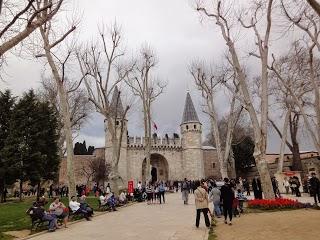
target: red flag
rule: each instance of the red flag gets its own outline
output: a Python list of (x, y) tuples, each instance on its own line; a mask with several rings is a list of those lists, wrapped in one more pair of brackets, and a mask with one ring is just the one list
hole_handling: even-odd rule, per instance
[(155, 130), (158, 130), (158, 128), (155, 122), (153, 122), (153, 126)]

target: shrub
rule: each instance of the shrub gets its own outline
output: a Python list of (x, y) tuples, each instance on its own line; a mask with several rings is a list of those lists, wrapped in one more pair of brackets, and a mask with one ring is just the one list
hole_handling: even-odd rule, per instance
[(248, 201), (248, 207), (251, 208), (267, 210), (282, 209), (295, 209), (302, 208), (306, 207), (301, 203), (296, 200), (282, 198), (278, 198), (276, 199), (257, 199)]

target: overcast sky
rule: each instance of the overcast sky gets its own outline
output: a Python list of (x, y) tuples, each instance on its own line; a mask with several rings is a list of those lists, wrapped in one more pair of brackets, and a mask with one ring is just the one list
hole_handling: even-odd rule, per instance
[[(199, 16), (192, 7), (193, 0), (89, 0), (73, 0), (74, 6), (82, 12), (79, 41), (83, 42), (95, 38), (97, 33), (97, 25), (102, 23), (109, 24), (116, 20), (122, 27), (127, 54), (131, 56), (135, 55), (142, 44), (148, 43), (155, 49), (158, 56), (159, 62), (155, 75), (169, 83), (164, 94), (159, 97), (152, 107), (153, 119), (158, 126), (158, 132), (161, 136), (167, 133), (171, 135), (175, 132), (180, 132), (179, 127), (181, 121), (186, 94), (189, 89), (197, 109), (199, 117), (208, 132), (207, 116), (201, 112), (201, 99), (194, 87), (188, 67), (193, 60), (201, 59), (211, 62), (219, 63), (225, 50), (225, 45), (218, 30), (213, 24), (201, 23)], [(14, 93), (18, 95), (29, 89), (38, 87), (43, 66), (33, 60), (21, 59), (10, 57), (6, 68), (5, 83), (0, 82), (0, 89), (8, 88), (12, 89)], [(95, 147), (102, 147), (104, 143), (103, 128), (103, 119), (97, 114), (93, 114), (87, 124), (83, 127), (77, 140), (81, 142), (84, 138), (88, 145), (95, 145)], [(143, 126), (141, 122), (141, 113), (139, 107), (135, 107), (133, 112), (129, 113), (129, 135), (143, 135)], [(221, 92), (216, 100), (216, 105), (221, 117), (228, 110), (226, 106), (226, 99)], [(279, 140), (277, 136), (270, 132), (268, 151), (274, 152), (279, 150)], [(308, 143), (303, 149), (309, 150)]]

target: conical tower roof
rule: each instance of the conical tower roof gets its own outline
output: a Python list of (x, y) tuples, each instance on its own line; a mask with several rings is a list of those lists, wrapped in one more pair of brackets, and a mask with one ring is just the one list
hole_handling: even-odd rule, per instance
[(199, 119), (197, 114), (192, 100), (189, 92), (188, 91), (186, 98), (184, 110), (183, 115), (182, 122), (181, 124), (192, 122), (199, 122)]
[(122, 118), (124, 111), (120, 95), (120, 91), (119, 91), (117, 86), (115, 86), (111, 102), (110, 107), (111, 112), (111, 116), (115, 117), (116, 116), (118, 118)]

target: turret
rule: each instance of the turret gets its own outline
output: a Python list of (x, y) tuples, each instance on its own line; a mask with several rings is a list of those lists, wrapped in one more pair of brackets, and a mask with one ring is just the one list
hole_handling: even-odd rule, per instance
[(203, 164), (202, 141), (202, 125), (200, 122), (192, 100), (189, 91), (186, 97), (184, 110), (181, 125), (180, 124), (182, 140), (183, 156), (183, 160), (184, 174), (186, 178), (193, 179), (198, 179), (203, 178), (204, 174)]
[[(122, 103), (119, 90), (118, 90), (117, 86), (115, 86), (112, 98), (110, 104), (110, 115), (114, 124), (115, 124), (116, 128), (117, 139), (121, 138), (120, 137), (122, 120), (123, 122), (123, 129), (121, 145), (120, 153), (120, 157), (118, 165), (118, 170), (125, 183), (128, 179), (127, 148), (127, 126), (128, 122), (126, 118), (123, 118), (124, 113), (124, 109)], [(112, 152), (113, 148), (112, 139), (112, 132), (111, 132), (107, 122), (105, 122), (107, 130), (107, 137), (105, 146), (107, 150), (106, 161), (110, 163), (112, 162)]]

